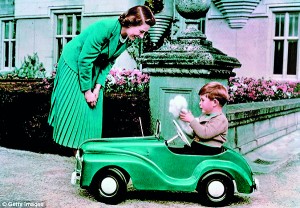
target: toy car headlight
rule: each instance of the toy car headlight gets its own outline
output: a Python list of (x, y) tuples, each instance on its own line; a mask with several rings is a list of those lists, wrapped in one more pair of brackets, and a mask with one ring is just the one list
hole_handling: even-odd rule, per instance
[(259, 189), (259, 180), (256, 178), (254, 178), (254, 184), (255, 182), (254, 191), (258, 191)]
[(82, 161), (83, 157), (82, 159), (83, 151), (82, 149), (78, 149), (76, 152), (75, 158), (80, 161)]

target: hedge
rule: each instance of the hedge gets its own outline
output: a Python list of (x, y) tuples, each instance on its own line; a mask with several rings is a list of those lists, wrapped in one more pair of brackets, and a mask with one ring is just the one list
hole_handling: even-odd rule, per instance
[[(52, 138), (52, 128), (48, 125), (47, 120), (50, 107), (51, 93), (51, 89), (42, 82), (30, 81), (0, 81), (0, 145), (6, 147), (10, 148), (26, 150), (43, 153), (51, 153), (65, 155), (73, 155), (71, 149), (63, 147), (55, 143)], [(141, 93), (136, 95), (108, 94), (104, 95), (103, 114), (103, 137), (141, 136), (140, 119), (143, 125), (143, 131), (144, 135), (150, 135), (150, 120), (149, 99), (148, 94)]]

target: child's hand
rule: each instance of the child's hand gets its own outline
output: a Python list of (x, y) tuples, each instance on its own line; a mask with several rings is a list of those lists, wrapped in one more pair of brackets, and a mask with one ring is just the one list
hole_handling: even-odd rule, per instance
[(182, 121), (188, 122), (190, 123), (193, 119), (194, 121), (194, 117), (191, 112), (186, 110), (187, 109), (182, 109), (179, 115), (179, 116)]

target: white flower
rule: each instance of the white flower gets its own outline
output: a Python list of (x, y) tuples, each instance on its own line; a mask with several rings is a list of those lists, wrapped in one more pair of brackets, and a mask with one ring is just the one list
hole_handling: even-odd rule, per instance
[(277, 92), (277, 88), (274, 84), (271, 88), (274, 92)]
[(248, 85), (243, 83), (241, 84), (243, 88), (248, 88)]
[(110, 74), (107, 76), (108, 84), (110, 85), (114, 85), (116, 82), (115, 78)]
[(236, 85), (232, 85), (234, 86), (230, 87), (231, 91), (235, 92), (237, 90), (237, 86)]

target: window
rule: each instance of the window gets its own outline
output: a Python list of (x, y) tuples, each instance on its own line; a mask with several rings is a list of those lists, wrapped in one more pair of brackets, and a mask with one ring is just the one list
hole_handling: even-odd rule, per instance
[(204, 35), (205, 33), (205, 29), (206, 17), (203, 17), (199, 19), (199, 23), (198, 28)]
[(275, 13), (275, 26), (274, 45), (274, 61), (273, 74), (281, 76), (283, 78), (297, 78), (297, 72), (299, 68), (299, 57), (298, 59), (299, 53), (299, 18), (300, 12), (285, 12), (283, 13)]
[(56, 62), (57, 62), (61, 54), (62, 50), (66, 43), (67, 43), (79, 34), (80, 34), (81, 30), (81, 14), (79, 13), (75, 13), (73, 14), (60, 14), (56, 16), (56, 57)]
[(3, 21), (3, 60), (3, 66), (4, 70), (12, 70), (15, 66), (15, 58), (16, 48), (15, 50), (16, 44), (16, 24), (14, 20), (6, 20), (8, 21)]

